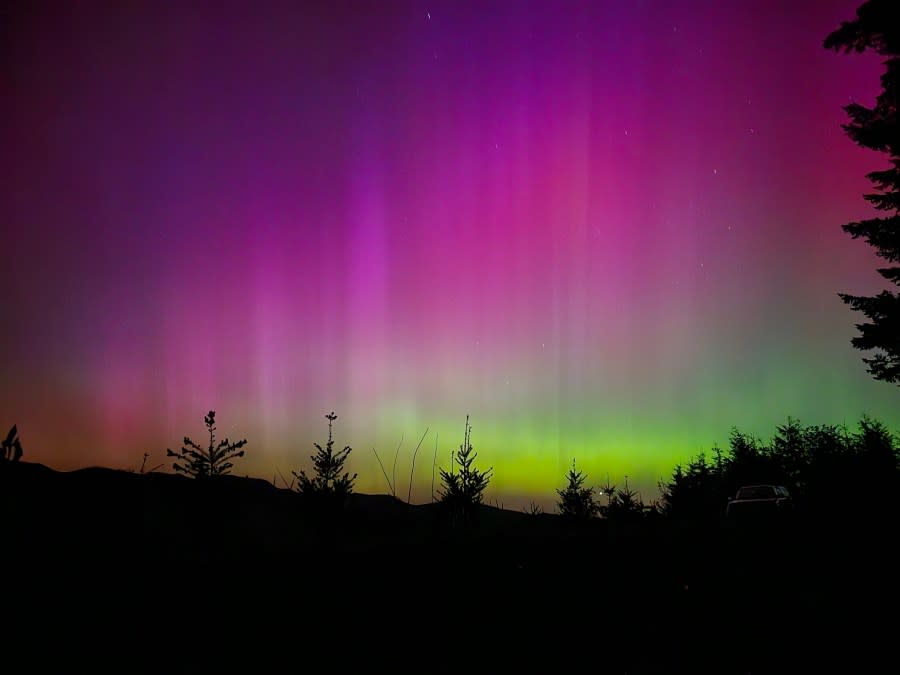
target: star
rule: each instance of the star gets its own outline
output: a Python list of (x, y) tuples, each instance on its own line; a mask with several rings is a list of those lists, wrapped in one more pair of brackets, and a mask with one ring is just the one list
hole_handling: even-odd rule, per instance
[(431, 16), (430, 12), (426, 12), (426, 19), (430, 21), (432, 17)]

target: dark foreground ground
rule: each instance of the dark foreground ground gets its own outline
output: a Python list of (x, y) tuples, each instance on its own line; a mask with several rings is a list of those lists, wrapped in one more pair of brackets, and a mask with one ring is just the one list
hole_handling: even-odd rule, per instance
[(622, 524), (598, 520), (578, 527), (552, 515), (534, 516), (484, 507), (474, 528), (448, 528), (434, 506), (410, 506), (386, 496), (355, 495), (341, 519), (327, 522), (313, 516), (296, 496), (260, 480), (231, 477), (206, 485), (168, 474), (135, 474), (98, 468), (64, 473), (23, 462), (0, 471), (2, 559), (0, 663), (15, 664), (3, 672), (217, 672), (700, 673), (889, 672), (897, 669), (897, 524), (886, 515), (867, 521), (798, 517), (789, 523), (737, 528), (653, 520)]

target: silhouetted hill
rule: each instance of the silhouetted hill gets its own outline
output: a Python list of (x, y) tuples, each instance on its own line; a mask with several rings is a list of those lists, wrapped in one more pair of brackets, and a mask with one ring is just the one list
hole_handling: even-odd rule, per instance
[[(893, 525), (837, 531), (807, 531), (797, 526), (740, 531), (652, 519), (621, 527), (598, 518), (580, 525), (552, 515), (535, 516), (483, 506), (476, 526), (466, 529), (448, 528), (437, 505), (410, 506), (390, 496), (354, 494), (341, 515), (327, 518), (315, 513), (298, 495), (258, 479), (233, 477), (199, 481), (164, 473), (139, 474), (94, 467), (65, 473), (23, 461), (0, 471), (0, 492), (9, 574), (5, 595), (7, 615), (33, 617), (17, 624), (46, 632), (55, 620), (64, 634), (83, 624), (86, 606), (132, 638), (158, 636), (145, 661), (132, 663), (124, 672), (219, 672), (240, 651), (254, 654), (252, 672), (268, 672), (294, 665), (292, 649), (325, 650), (331, 660), (306, 664), (314, 672), (347, 672), (347, 668), (412, 672), (554, 672), (572, 667), (597, 667), (612, 673), (757, 673), (806, 671), (850, 659), (857, 664), (885, 653), (887, 625), (873, 620), (875, 610), (892, 611), (897, 596), (889, 549), (896, 530)], [(481, 654), (473, 663), (450, 639), (461, 632)], [(218, 648), (201, 647), (209, 631)], [(228, 639), (230, 625), (241, 638)]]

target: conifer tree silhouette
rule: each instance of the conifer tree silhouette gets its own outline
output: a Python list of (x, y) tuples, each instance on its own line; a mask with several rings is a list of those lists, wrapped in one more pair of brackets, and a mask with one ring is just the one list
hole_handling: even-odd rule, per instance
[(309, 476), (302, 468), (299, 473), (291, 471), (298, 481), (298, 490), (301, 494), (322, 496), (345, 497), (352, 493), (357, 474), (350, 475), (344, 471), (344, 464), (353, 448), (346, 446), (339, 452), (334, 452), (333, 423), (338, 417), (333, 411), (325, 416), (328, 421), (328, 439), (324, 448), (319, 443), (313, 443), (317, 449), (316, 454), (310, 456), (313, 462), (313, 475)]
[(599, 506), (593, 497), (594, 489), (590, 487), (583, 487), (586, 477), (583, 472), (576, 469), (575, 459), (573, 460), (572, 467), (567, 474), (567, 486), (562, 490), (556, 490), (559, 500), (557, 504), (560, 515), (580, 520), (592, 518), (599, 512)]
[(485, 473), (472, 466), (478, 454), (474, 453), (471, 443), (471, 428), (468, 415), (465, 424), (464, 440), (457, 451), (452, 454), (452, 463), (450, 472), (440, 468), (440, 476), (443, 487), (439, 491), (440, 501), (449, 512), (452, 520), (462, 524), (471, 522), (474, 518), (478, 507), (483, 502), (483, 493), (492, 477), (493, 469), (489, 468)]
[(177, 472), (196, 478), (215, 477), (228, 474), (233, 466), (233, 459), (244, 456), (243, 447), (248, 443), (246, 439), (231, 443), (227, 437), (216, 445), (215, 440), (215, 411), (210, 410), (204, 419), (209, 435), (209, 446), (205, 450), (186, 436), (183, 440), (184, 446), (177, 452), (167, 448), (167, 457), (174, 457), (177, 461), (173, 463), (173, 469)]
[[(885, 71), (881, 78), (882, 91), (871, 109), (855, 102), (843, 107), (852, 121), (842, 127), (856, 145), (888, 154), (891, 168), (871, 172), (867, 176), (876, 191), (863, 196), (876, 210), (887, 212), (887, 216), (846, 223), (842, 227), (853, 239), (862, 238), (891, 266), (878, 269), (879, 275), (896, 286), (900, 284), (900, 200), (900, 118), (897, 111), (900, 98), (900, 22), (896, 21), (897, 0), (869, 0), (858, 7), (856, 20), (841, 23), (841, 27), (828, 35), (824, 42), (824, 48), (846, 52), (871, 50), (884, 57)], [(864, 359), (873, 378), (900, 385), (900, 293), (884, 290), (874, 296), (862, 296), (840, 293), (841, 299), (853, 309), (862, 313), (870, 322), (857, 324), (859, 335), (851, 339), (852, 346), (863, 351), (875, 350), (873, 357)]]
[(610, 497), (606, 506), (601, 507), (601, 511), (604, 516), (609, 519), (617, 519), (630, 520), (639, 517), (643, 514), (645, 506), (639, 494), (635, 491), (631, 489), (628, 483), (628, 476), (625, 476), (625, 486), (616, 490), (614, 494)]

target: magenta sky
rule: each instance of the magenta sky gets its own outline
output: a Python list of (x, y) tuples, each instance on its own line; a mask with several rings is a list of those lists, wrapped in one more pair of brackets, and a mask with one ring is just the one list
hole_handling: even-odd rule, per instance
[[(820, 47), (825, 34), (854, 13), (856, 1), (710, 2), (306, 3), (191, 4), (26, 4), (7, 15), (2, 62), (2, 294), (0, 424), (18, 423), (28, 459), (60, 468), (139, 465), (144, 450), (158, 460), (186, 434), (201, 438), (203, 413), (216, 408), (222, 430), (251, 440), (240, 472), (267, 477), (300, 466), (326, 431), (324, 412), (335, 409), (337, 442), (351, 444), (362, 491), (386, 489), (370, 448), (390, 456), (403, 435), (399, 473), (407, 480), (410, 445), (426, 428), (439, 431), (440, 460), (461, 438), (465, 414), (472, 414), (475, 450), (497, 471), (491, 495), (510, 501), (527, 494), (548, 500), (574, 456), (593, 478), (628, 474), (646, 491), (679, 460), (726, 439), (732, 425), (767, 436), (789, 414), (807, 423), (853, 423), (864, 411), (896, 426), (896, 388), (871, 380), (849, 343), (855, 318), (835, 293), (880, 290), (872, 252), (840, 231), (841, 223), (866, 214), (864, 174), (885, 161), (854, 146), (839, 128), (848, 100), (872, 101), (881, 69), (875, 57), (834, 55)], [(416, 474), (414, 498), (428, 500), (433, 435)]]

